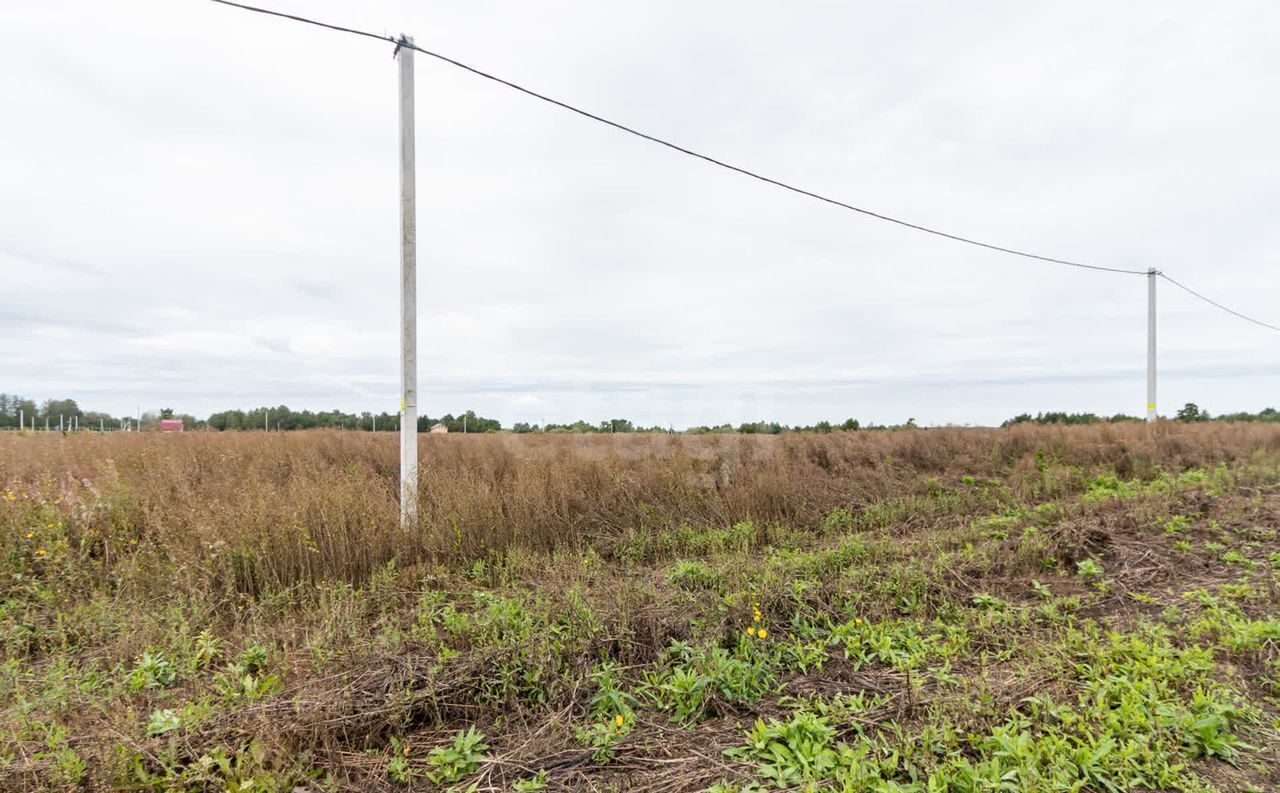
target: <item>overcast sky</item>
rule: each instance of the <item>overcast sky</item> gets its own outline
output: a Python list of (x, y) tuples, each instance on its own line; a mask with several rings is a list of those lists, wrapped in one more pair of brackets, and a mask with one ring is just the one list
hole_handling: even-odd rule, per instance
[[(1144, 412), (1146, 279), (1047, 265), (936, 239), (787, 193), (611, 130), (420, 55), (417, 60), (420, 411), (433, 416), (472, 408), (507, 422), (625, 417), (674, 426), (744, 420), (994, 423), (1024, 410)], [(410, 34), (422, 45), (678, 143), (886, 214), (1042, 254), (1125, 268), (1155, 267), (1241, 311), (1280, 323), (1280, 106), (1274, 98), (1280, 6), (1266, 2), (985, 2), (465, 2), (262, 0), (262, 4), (377, 32)], [(40, 399), (66, 396), (118, 414), (167, 406), (193, 413), (282, 402), (295, 408), (396, 411), (398, 404), (397, 68), (389, 45), (192, 0), (96, 2), (9, 0), (0, 12), (0, 390)], [(1280, 403), (1279, 337), (1160, 284), (1160, 412), (1194, 401), (1216, 413)]]

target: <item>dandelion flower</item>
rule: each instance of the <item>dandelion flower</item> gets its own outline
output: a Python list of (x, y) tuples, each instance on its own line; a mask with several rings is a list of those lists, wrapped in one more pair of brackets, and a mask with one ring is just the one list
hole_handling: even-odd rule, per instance
[(760, 628), (757, 633), (758, 637), (761, 639), (767, 638), (767, 630), (763, 628)]
[(29, 532), (25, 535), (27, 539), (32, 539), (34, 536), (34, 532)]
[(753, 618), (753, 621), (758, 622), (762, 621), (761, 620), (761, 615), (758, 613), (756, 613)]
[(615, 725), (620, 728), (624, 725), (624, 718), (622, 714), (616, 714), (615, 717)]
[(41, 556), (46, 555), (46, 550), (43, 548), (41, 548), (37, 550), (37, 555)]
[(856, 618), (855, 621), (855, 625), (859, 625), (860, 626), (863, 622), (861, 618)]
[(749, 636), (754, 636), (756, 631), (754, 627), (748, 627), (747, 626), (746, 631)]
[(407, 757), (410, 753), (410, 747), (409, 745), (405, 745), (402, 750), (402, 753)]

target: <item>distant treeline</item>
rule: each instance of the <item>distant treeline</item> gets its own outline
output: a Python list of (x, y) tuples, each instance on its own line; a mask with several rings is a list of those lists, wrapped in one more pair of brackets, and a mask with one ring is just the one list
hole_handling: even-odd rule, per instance
[[(166, 408), (144, 412), (141, 417), (143, 428), (156, 426), (161, 418), (182, 418), (187, 429), (230, 430), (293, 430), (319, 428), (337, 428), (366, 431), (399, 429), (399, 415), (388, 413), (295, 410), (282, 406), (220, 411), (203, 420)], [(112, 416), (103, 412), (83, 411), (74, 399), (46, 400), (41, 403), (15, 395), (0, 393), (0, 428), (17, 428), (20, 414), (26, 427), (70, 427), (74, 418), (81, 429), (116, 429), (137, 424), (137, 416)], [(570, 423), (530, 424), (522, 421), (505, 428), (498, 419), (477, 415), (473, 409), (457, 415), (447, 414), (440, 417), (419, 416), (418, 429), (424, 432), (441, 423), (451, 432), (486, 433), (506, 430), (516, 433), (592, 433), (675, 432), (674, 427), (642, 426), (623, 418), (594, 422), (581, 420)], [(689, 434), (737, 433), (746, 434), (779, 434), (785, 432), (817, 432), (915, 428), (914, 418), (897, 425), (862, 424), (851, 417), (840, 423), (821, 421), (811, 425), (790, 425), (769, 421), (691, 427), (682, 431)], [(1048, 424), (1090, 424), (1102, 422), (1139, 422), (1139, 417), (1121, 414), (1106, 417), (1093, 413), (1048, 412), (1022, 413), (1002, 423), (1005, 427), (1023, 423)], [(1193, 403), (1188, 403), (1172, 417), (1183, 422), (1213, 421), (1280, 422), (1280, 411), (1269, 407), (1257, 413), (1242, 412), (1213, 416)]]
[[(1034, 415), (1027, 413), (1020, 414), (1006, 421), (1001, 425), (1006, 427), (1022, 423), (1049, 424), (1089, 424), (1103, 422), (1140, 422), (1142, 418), (1121, 413), (1108, 417), (1090, 413), (1043, 412)], [(1236, 422), (1280, 422), (1280, 411), (1274, 408), (1268, 407), (1256, 413), (1238, 412), (1214, 416), (1194, 403), (1187, 403), (1173, 415), (1174, 420), (1185, 422), (1219, 421)]]
[[(39, 402), (16, 395), (0, 393), (0, 428), (18, 428), (21, 419), (23, 426), (56, 429), (61, 425), (70, 428), (73, 420), (77, 420), (80, 429), (116, 429), (136, 423), (137, 416), (115, 416), (103, 412), (82, 410), (74, 399), (52, 399)], [(194, 424), (195, 418), (176, 414), (169, 409), (163, 418), (181, 418)], [(159, 413), (143, 414), (153, 423), (161, 417)]]

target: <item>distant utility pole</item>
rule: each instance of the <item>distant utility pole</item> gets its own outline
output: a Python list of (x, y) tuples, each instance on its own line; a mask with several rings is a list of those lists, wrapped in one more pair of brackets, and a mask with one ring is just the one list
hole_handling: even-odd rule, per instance
[(399, 60), (400, 184), (401, 276), (401, 387), (402, 397), (400, 431), (401, 523), (403, 528), (415, 528), (417, 524), (418, 482), (417, 418), (416, 321), (416, 236), (414, 83), (413, 50), (405, 45), (412, 44), (412, 38), (402, 35), (395, 52)]
[(25, 418), (24, 417), (24, 412), (21, 408), (19, 414), (20, 421), (19, 428), (19, 432), (23, 431), (24, 427)]
[(1156, 364), (1156, 278), (1158, 273), (1156, 269), (1152, 268), (1147, 270), (1148, 284), (1148, 323), (1147, 362), (1147, 402), (1146, 421), (1150, 423), (1155, 421), (1157, 416), (1156, 401), (1156, 379), (1157, 375)]
[(264, 431), (269, 432), (269, 410), (264, 410)]

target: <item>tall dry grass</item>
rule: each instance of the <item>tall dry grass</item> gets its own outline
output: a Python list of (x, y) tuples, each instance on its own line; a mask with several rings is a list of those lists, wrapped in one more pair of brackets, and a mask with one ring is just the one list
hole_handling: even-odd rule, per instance
[(57, 498), (75, 551), (110, 575), (113, 543), (125, 535), (208, 587), (252, 595), (330, 579), (358, 583), (394, 557), (402, 562), (474, 557), (513, 546), (535, 551), (605, 541), (628, 532), (657, 532), (681, 526), (726, 526), (743, 520), (811, 527), (836, 507), (851, 509), (892, 496), (920, 492), (940, 480), (1003, 475), (1015, 488), (1038, 477), (1037, 456), (1086, 471), (1105, 467), (1133, 477), (1280, 450), (1280, 426), (1216, 424), (1160, 426), (1153, 438), (1142, 425), (923, 430), (767, 436), (733, 435), (435, 435), (422, 438), (421, 528), (408, 532), (399, 527), (396, 436), (325, 430), (291, 433), (84, 434), (0, 437), (0, 485)]

